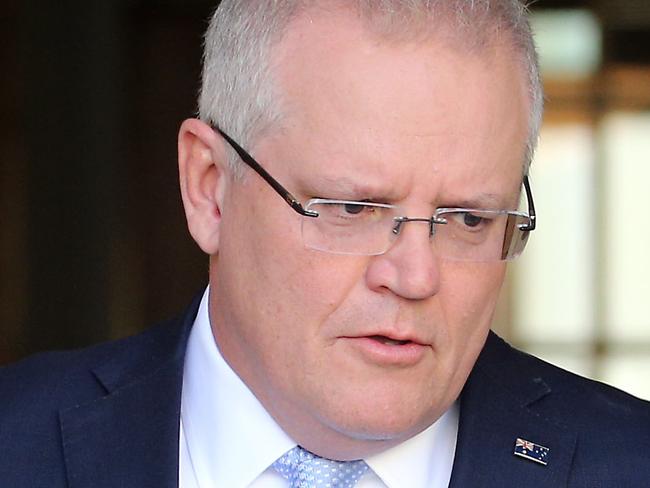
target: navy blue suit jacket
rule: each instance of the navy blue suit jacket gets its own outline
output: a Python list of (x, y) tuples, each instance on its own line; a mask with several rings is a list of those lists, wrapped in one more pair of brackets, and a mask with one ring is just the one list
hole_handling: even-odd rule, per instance
[[(198, 298), (183, 316), (134, 337), (77, 351), (46, 353), (0, 369), (0, 486), (4, 488), (59, 488), (176, 487), (178, 483), (179, 420), (184, 357), (188, 335), (198, 307)], [(457, 488), (502, 487), (650, 487), (650, 404), (607, 386), (576, 376), (514, 349), (491, 333), (461, 396), (459, 432), (451, 486)], [(518, 437), (550, 448), (547, 467), (512, 454)]]

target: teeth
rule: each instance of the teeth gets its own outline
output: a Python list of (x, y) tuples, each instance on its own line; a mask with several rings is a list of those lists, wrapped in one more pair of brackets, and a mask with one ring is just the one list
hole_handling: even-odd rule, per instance
[(403, 340), (396, 340), (383, 336), (373, 336), (373, 340), (374, 339), (384, 344), (389, 345), (404, 345), (411, 341)]

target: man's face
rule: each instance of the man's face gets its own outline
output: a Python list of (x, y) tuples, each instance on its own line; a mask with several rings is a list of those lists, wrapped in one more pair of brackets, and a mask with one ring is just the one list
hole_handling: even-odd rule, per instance
[[(439, 259), (426, 224), (408, 223), (387, 254), (372, 257), (333, 255), (305, 248), (301, 238), (301, 218), (259, 177), (249, 170), (245, 179), (229, 183), (222, 211), (220, 249), (211, 262), (211, 322), (222, 354), (290, 436), (307, 448), (327, 457), (354, 458), (385, 449), (418, 433), (437, 419), (455, 401), (485, 341), (505, 271), (504, 263), (469, 263)], [(268, 171), (302, 201), (315, 197), (397, 203), (410, 216), (429, 218), (437, 207), (514, 208), (517, 204), (528, 123), (528, 99), (522, 71), (509, 49), (495, 46), (475, 55), (434, 40), (416, 43), (390, 43), (368, 34), (352, 16), (336, 14), (296, 19), (273, 56), (286, 114), (280, 126), (259, 140), (251, 152)]]

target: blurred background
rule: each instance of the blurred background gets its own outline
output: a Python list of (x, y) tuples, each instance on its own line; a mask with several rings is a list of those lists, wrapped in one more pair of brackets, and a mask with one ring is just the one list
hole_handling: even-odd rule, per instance
[[(207, 282), (207, 261), (187, 234), (177, 183), (176, 136), (180, 121), (194, 114), (199, 81), (202, 35), (215, 2), (211, 0), (114, 0), (110, 2), (3, 0), (0, 18), (0, 365), (46, 349), (77, 347), (138, 332), (148, 325), (178, 313)], [(650, 222), (646, 221), (650, 200), (650, 3), (646, 0), (538, 0), (532, 7), (548, 97), (541, 145), (531, 176), (540, 223), (523, 258), (511, 267), (494, 328), (518, 346), (573, 371), (596, 378), (650, 400)]]

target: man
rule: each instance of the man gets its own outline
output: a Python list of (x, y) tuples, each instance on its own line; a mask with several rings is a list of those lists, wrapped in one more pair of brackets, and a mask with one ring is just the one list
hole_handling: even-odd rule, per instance
[(352, 486), (363, 487), (646, 486), (650, 477), (650, 405), (611, 388), (572, 375), (512, 349), (488, 331), (508, 260), (518, 256), (535, 226), (535, 212), (527, 173), (541, 118), (541, 92), (535, 54), (523, 7), (517, 0), (471, 1), (306, 1), (252, 2), (231, 0), (221, 3), (207, 33), (200, 119), (185, 120), (179, 134), (180, 185), (190, 233), (210, 259), (210, 286), (182, 317), (137, 337), (76, 352), (38, 356), (1, 372), (0, 477), (8, 486), (133, 487), (150, 486), (213, 487)]

